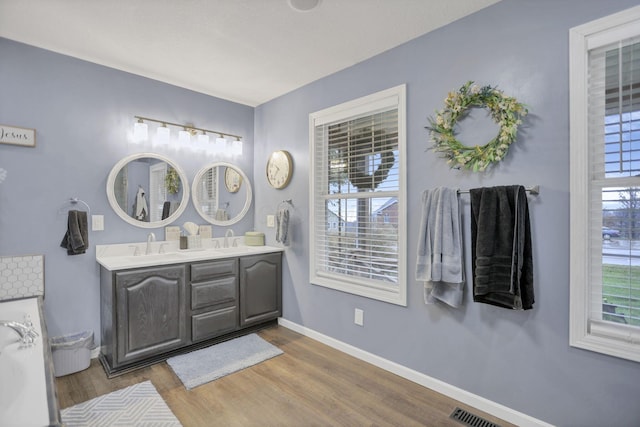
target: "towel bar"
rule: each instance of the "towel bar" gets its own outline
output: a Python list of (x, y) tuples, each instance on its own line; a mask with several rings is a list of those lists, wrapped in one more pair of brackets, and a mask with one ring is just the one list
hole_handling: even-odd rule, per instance
[[(529, 192), (532, 195), (539, 195), (540, 191), (540, 186), (538, 185), (536, 185), (531, 187), (525, 188), (525, 191)], [(466, 194), (470, 193), (470, 190), (458, 190), (457, 193), (460, 194)]]

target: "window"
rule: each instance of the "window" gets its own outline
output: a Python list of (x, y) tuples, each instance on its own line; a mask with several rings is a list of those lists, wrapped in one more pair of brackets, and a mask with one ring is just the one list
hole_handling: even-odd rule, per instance
[(314, 113), (310, 115), (310, 138), (311, 168), (310, 179), (312, 215), (310, 224), (311, 244), (310, 281), (314, 284), (401, 305), (406, 305), (405, 204), (405, 86), (403, 85)]
[(571, 280), (570, 345), (640, 362), (640, 6), (629, 10), (571, 29), (571, 136)]

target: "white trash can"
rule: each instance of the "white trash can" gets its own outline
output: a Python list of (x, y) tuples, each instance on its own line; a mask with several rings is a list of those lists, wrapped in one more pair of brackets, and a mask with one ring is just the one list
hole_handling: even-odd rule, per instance
[(78, 333), (59, 337), (55, 337), (50, 339), (55, 376), (59, 377), (77, 372), (88, 368), (90, 364), (91, 354), (91, 350), (93, 346), (93, 331), (85, 331)]

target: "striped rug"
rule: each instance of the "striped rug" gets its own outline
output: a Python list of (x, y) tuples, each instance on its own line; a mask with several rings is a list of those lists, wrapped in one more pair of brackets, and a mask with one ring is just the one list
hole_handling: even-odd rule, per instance
[(62, 410), (61, 415), (64, 425), (70, 427), (80, 426), (105, 427), (124, 426), (128, 427), (135, 426), (147, 426), (168, 427), (181, 426), (181, 424), (164, 401), (150, 381), (146, 381), (105, 395), (104, 395)]

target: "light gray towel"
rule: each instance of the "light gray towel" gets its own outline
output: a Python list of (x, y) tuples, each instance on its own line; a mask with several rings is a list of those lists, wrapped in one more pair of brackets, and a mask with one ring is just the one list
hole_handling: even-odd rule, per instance
[(229, 218), (226, 210), (224, 209), (217, 209), (215, 216), (215, 219), (218, 220), (223, 221), (227, 221)]
[(464, 284), (464, 276), (460, 216), (456, 189), (439, 187), (433, 190), (424, 191), (422, 197), (423, 208), (420, 221), (417, 253), (416, 274), (416, 280), (424, 282), (424, 295), (425, 303), (430, 304), (438, 300), (446, 303), (454, 307), (459, 307), (462, 303)]
[(289, 224), (289, 210), (285, 208), (281, 208), (277, 213), (276, 220), (276, 241), (283, 244), (287, 243), (289, 231), (288, 232)]

